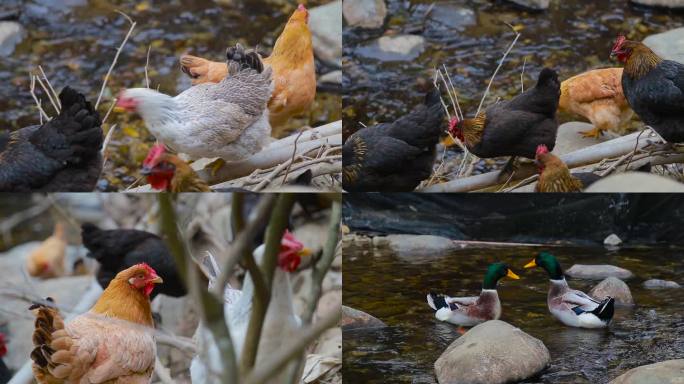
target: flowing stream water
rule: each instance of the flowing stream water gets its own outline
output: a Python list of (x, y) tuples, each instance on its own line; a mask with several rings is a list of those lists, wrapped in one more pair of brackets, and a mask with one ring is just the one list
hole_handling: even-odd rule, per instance
[[(436, 320), (433, 311), (426, 305), (425, 296), (430, 289), (454, 296), (471, 296), (479, 293), (485, 269), (490, 262), (505, 261), (520, 276), (521, 280), (501, 279), (498, 290), (503, 310), (501, 319), (543, 341), (551, 355), (550, 366), (537, 377), (523, 382), (528, 383), (568, 384), (573, 383), (606, 383), (631, 368), (670, 359), (684, 358), (684, 289), (653, 290), (644, 288), (642, 282), (655, 277), (684, 283), (684, 250), (669, 248), (633, 248), (610, 251), (603, 248), (569, 247), (468, 247), (440, 257), (399, 257), (386, 248), (373, 248), (366, 246), (352, 246), (344, 248), (344, 304), (371, 314), (388, 324), (386, 328), (344, 331), (344, 379), (350, 383), (436, 383), (433, 364), (449, 344), (459, 337), (456, 326)], [(636, 302), (634, 307), (617, 307), (613, 322), (607, 330), (584, 330), (564, 326), (549, 314), (546, 302), (549, 278), (541, 268), (526, 270), (522, 268), (541, 249), (551, 250), (565, 269), (574, 264), (610, 264), (629, 269), (636, 276), (626, 281)], [(570, 286), (586, 292), (599, 281), (569, 279)]]

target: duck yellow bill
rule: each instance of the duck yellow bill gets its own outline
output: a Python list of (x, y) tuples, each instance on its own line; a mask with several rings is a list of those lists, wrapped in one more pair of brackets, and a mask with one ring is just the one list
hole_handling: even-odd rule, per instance
[(513, 279), (520, 279), (520, 277), (511, 270), (509, 269), (507, 270), (507, 274), (506, 276)]
[(525, 268), (532, 268), (537, 266), (537, 265), (534, 259), (528, 263), (523, 267)]

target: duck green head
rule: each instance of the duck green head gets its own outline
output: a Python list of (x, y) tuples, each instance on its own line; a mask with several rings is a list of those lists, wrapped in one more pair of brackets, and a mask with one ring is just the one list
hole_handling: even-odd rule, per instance
[(546, 270), (549, 275), (550, 279), (555, 280), (560, 280), (564, 278), (564, 276), (560, 265), (555, 256), (546, 251), (542, 251), (534, 259), (524, 266), (524, 268), (531, 268), (539, 266)]
[(484, 279), (483, 285), (483, 289), (496, 289), (497, 284), (500, 279), (504, 277), (508, 277), (514, 279), (519, 279), (519, 276), (514, 273), (505, 263), (498, 262), (489, 265), (486, 273)]

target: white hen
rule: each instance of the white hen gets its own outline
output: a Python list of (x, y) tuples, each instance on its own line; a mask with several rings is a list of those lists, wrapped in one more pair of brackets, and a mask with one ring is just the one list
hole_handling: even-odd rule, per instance
[[(258, 364), (279, 349), (301, 326), (301, 321), (294, 311), (290, 278), (290, 273), (295, 271), (301, 259), (308, 251), (291, 233), (286, 232), (281, 243), (281, 248), (278, 258), (278, 266), (274, 273), (270, 302), (263, 325), (256, 362)], [(234, 289), (229, 285), (224, 290), (224, 313), (238, 360), (242, 355), (248, 326), (251, 314), (254, 285), (251, 277), (248, 273), (244, 279), (242, 291)], [(196, 333), (196, 337), (200, 351), (207, 351), (207, 355), (195, 356), (190, 367), (192, 383), (197, 384), (205, 384), (217, 382), (222, 366), (219, 352), (212, 334), (201, 323)], [(290, 368), (282, 371), (268, 382), (273, 384), (285, 382), (285, 376)], [(257, 262), (261, 264), (265, 246), (262, 244), (254, 250), (253, 254)]]
[(227, 49), (227, 58), (229, 75), (218, 83), (206, 83), (194, 86), (174, 97), (146, 88), (133, 88), (122, 91), (117, 102), (117, 106), (129, 111), (137, 111), (144, 120), (150, 132), (160, 141), (178, 152), (185, 153), (194, 159), (218, 157), (227, 161), (236, 161), (246, 158), (259, 151), (269, 140), (271, 131), (267, 105), (273, 90), (270, 68), (264, 69), (263, 65), (255, 52), (246, 53), (239, 44), (234, 48)]

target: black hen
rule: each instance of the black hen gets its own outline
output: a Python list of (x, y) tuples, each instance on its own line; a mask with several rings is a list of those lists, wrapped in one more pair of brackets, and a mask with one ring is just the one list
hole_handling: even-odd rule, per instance
[(434, 89), (426, 95), (424, 104), (419, 106), (412, 112), (391, 123), (382, 123), (361, 129), (350, 136), (343, 146), (343, 186), (345, 190), (353, 192), (374, 191), (412, 191), (424, 180), (431, 175), (435, 154), (435, 148), (444, 129), (445, 112), (440, 99), (439, 89)]
[(0, 133), (0, 191), (90, 191), (94, 189), (102, 169), (102, 158), (100, 152), (103, 140), (100, 117), (83, 95), (69, 87), (65, 87), (59, 95), (62, 111), (58, 116), (40, 126), (29, 126), (13, 132)]
[(158, 292), (170, 296), (177, 297), (184, 296), (187, 292), (169, 250), (159, 236), (145, 231), (126, 229), (103, 230), (92, 224), (86, 222), (82, 227), (82, 243), (89, 251), (87, 256), (96, 259), (100, 264), (97, 279), (102, 288), (106, 288), (111, 280), (121, 271), (139, 263), (144, 262), (151, 266), (165, 282), (153, 291), (151, 298), (155, 297)]

